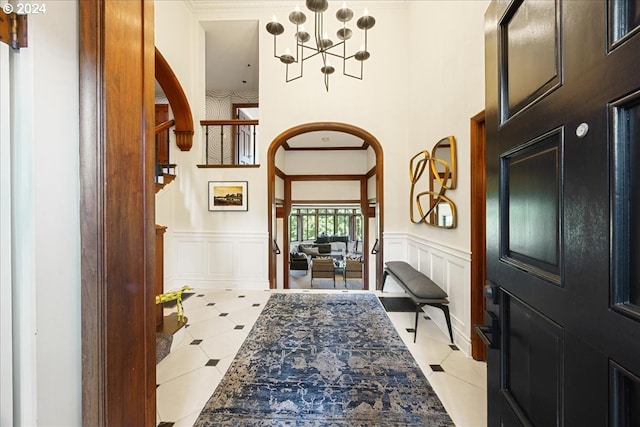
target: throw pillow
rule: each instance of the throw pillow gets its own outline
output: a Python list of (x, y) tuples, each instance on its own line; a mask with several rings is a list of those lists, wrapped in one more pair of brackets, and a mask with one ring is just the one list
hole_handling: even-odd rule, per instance
[(300, 247), (301, 251), (306, 254), (311, 256), (315, 256), (319, 255), (319, 253), (318, 248), (304, 247)]

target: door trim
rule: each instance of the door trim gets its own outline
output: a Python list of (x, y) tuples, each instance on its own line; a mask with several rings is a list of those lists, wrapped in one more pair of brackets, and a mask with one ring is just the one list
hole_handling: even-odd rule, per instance
[(471, 333), (472, 355), (474, 360), (486, 361), (486, 347), (480, 338), (473, 330), (474, 325), (484, 325), (485, 300), (483, 294), (483, 289), (486, 278), (486, 164), (485, 147), (486, 143), (485, 122), (485, 112), (483, 111), (470, 118), (471, 179), (471, 249), (472, 253), (471, 268)]
[(80, 132), (80, 191), (82, 374), (82, 425), (100, 426), (117, 425), (156, 426), (155, 344), (155, 242), (154, 125), (154, 2), (149, 0), (118, 2), (97, 0), (79, 2)]
[[(275, 157), (278, 149), (285, 145), (290, 138), (305, 133), (324, 130), (347, 133), (360, 138), (374, 150), (376, 161), (375, 173), (376, 189), (376, 200), (379, 207), (376, 218), (378, 225), (379, 250), (376, 257), (376, 280), (375, 289), (381, 289), (382, 281), (383, 260), (384, 211), (384, 194), (383, 183), (384, 173), (383, 166), (384, 162), (382, 146), (374, 136), (364, 129), (348, 124), (336, 122), (314, 122), (296, 126), (284, 131), (273, 140), (269, 147), (267, 155), (267, 163), (268, 195), (267, 200), (268, 206), (269, 242), (273, 242), (276, 237), (276, 213), (275, 180), (276, 174)], [(275, 289), (277, 285), (277, 256), (269, 249), (269, 281), (271, 289)], [(368, 233), (368, 225), (369, 219), (368, 210), (363, 208), (363, 212), (365, 223), (365, 233)], [(288, 252), (288, 242), (283, 242), (284, 263), (288, 262), (287, 256)], [(290, 202), (285, 209), (283, 215), (288, 216), (290, 212)]]

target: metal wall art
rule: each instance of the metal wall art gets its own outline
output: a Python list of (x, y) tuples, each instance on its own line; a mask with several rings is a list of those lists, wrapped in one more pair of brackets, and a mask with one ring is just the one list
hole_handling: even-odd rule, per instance
[(416, 224), (422, 223), (437, 227), (450, 229), (457, 227), (457, 214), (455, 204), (445, 194), (447, 190), (455, 189), (457, 184), (456, 143), (452, 135), (442, 139), (435, 144), (430, 154), (427, 150), (422, 151), (413, 156), (410, 161), (409, 170), (411, 184), (410, 199), (410, 221)]

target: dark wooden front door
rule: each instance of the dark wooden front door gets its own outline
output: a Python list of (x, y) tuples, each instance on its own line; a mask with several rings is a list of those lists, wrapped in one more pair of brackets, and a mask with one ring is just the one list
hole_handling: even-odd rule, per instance
[(640, 224), (640, 32), (640, 0), (579, 1), (517, 1), (492, 2), (486, 14), (487, 239), (487, 307), (484, 334), (488, 344), (488, 404), (489, 426), (640, 426)]

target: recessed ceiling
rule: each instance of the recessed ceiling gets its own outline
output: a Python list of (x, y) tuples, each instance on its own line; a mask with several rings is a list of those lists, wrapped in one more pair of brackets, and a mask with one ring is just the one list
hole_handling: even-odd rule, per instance
[(259, 20), (229, 20), (227, 21), (214, 21), (202, 22), (202, 26), (205, 31), (206, 55), (206, 90), (251, 91), (258, 91), (259, 77), (259, 59), (258, 50)]
[(292, 149), (367, 149), (362, 139), (348, 133), (332, 131), (315, 131), (297, 135), (287, 141), (287, 145)]

